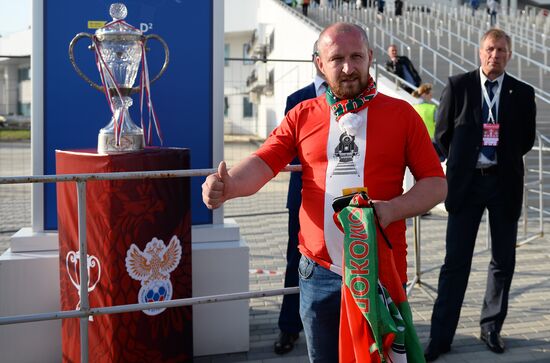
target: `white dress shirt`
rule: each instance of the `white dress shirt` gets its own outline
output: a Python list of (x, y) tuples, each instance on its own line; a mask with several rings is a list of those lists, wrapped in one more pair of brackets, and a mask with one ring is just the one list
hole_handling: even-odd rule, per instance
[[(491, 82), (497, 82), (497, 86), (492, 88), (493, 92), (495, 98), (496, 96), (495, 103), (496, 114), (494, 116), (498, 124), (498, 118), (497, 118), (499, 106), (500, 90), (501, 90), (504, 77), (505, 73), (504, 72), (499, 76)], [(497, 164), (498, 154), (495, 154), (495, 160), (490, 160), (484, 155), (480, 151), (476, 167), (479, 168), (484, 168), (492, 166)], [(479, 74), (480, 72), (481, 91), (480, 95), (482, 104), (483, 106), (484, 98), (483, 92), (485, 88), (485, 81), (489, 80), (480, 67)], [(482, 120), (484, 123), (488, 120)]]
[(315, 92), (316, 90), (316, 96), (319, 96), (325, 93), (327, 88), (325, 79), (316, 74), (314, 78)]

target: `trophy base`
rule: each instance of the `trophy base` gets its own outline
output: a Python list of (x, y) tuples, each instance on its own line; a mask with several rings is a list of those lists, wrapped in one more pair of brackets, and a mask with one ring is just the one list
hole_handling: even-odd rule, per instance
[(97, 152), (100, 154), (112, 154), (132, 152), (140, 151), (144, 149), (144, 138), (143, 134), (125, 134), (121, 135), (120, 140), (120, 144), (118, 147), (116, 144), (116, 139), (114, 134), (110, 133), (104, 133), (100, 132), (98, 136), (98, 145)]

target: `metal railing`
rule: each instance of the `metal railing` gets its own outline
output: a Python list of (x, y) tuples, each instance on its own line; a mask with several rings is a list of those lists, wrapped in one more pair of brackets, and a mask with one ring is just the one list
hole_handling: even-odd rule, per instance
[[(439, 64), (449, 65), (449, 70), (446, 76), (450, 76), (455, 74), (455, 69), (466, 73), (467, 69), (453, 60), (446, 56), (430, 45), (430, 42), (426, 43), (424, 41), (423, 35), (419, 41), (417, 37), (402, 33), (410, 41), (418, 46), (419, 54), (419, 62), (421, 70), (432, 77), (434, 84), (446, 85), (446, 79), (441, 79), (437, 76)], [(424, 65), (424, 52), (431, 52), (432, 66), (433, 71), (430, 72)], [(424, 35), (424, 32), (420, 33)]]
[[(530, 58), (520, 53), (514, 52), (514, 56), (517, 60), (516, 67), (516, 73), (508, 71), (509, 74), (519, 79), (523, 79), (523, 63), (534, 66), (538, 69), (538, 86), (532, 83), (524, 80), (523, 81), (531, 85), (535, 90), (536, 97), (545, 102), (550, 104), (550, 92), (543, 90), (545, 77), (544, 75), (550, 72), (550, 67), (544, 64)], [(461, 44), (461, 54), (458, 54), (450, 49), (443, 47), (438, 39), (437, 43), (439, 48), (446, 50), (458, 58), (463, 62), (469, 63), (472, 67), (476, 67), (479, 65), (468, 60), (464, 55), (464, 44), (465, 44), (473, 48), (474, 54), (479, 48), (479, 42), (475, 42), (466, 37), (453, 32), (450, 25), (445, 30), (442, 26), (438, 29), (441, 33), (446, 31), (449, 45), (451, 44), (452, 39), (454, 39)], [(548, 50), (544, 52), (545, 62), (547, 62)], [(515, 40), (516, 38), (514, 34), (510, 36)]]
[[(447, 81), (437, 76), (438, 64), (449, 64), (449, 77), (455, 68), (465, 73), (467, 69), (441, 53), (439, 49), (446, 51), (450, 55), (454, 56), (471, 67), (475, 68), (479, 65), (471, 61), (464, 56), (464, 45), (477, 49), (478, 43), (456, 33), (451, 30), (451, 17), (449, 17), (447, 30), (441, 25), (432, 29), (426, 29), (428, 22), (424, 25), (413, 21), (387, 18), (382, 22), (383, 26), (378, 23), (373, 25), (372, 40), (375, 49), (385, 52), (386, 41), (381, 34), (378, 42), (378, 29), (385, 36), (390, 38), (390, 42), (398, 44), (401, 50), (406, 49), (409, 58), (411, 58), (411, 50), (410, 45), (395, 36), (400, 34), (418, 47), (419, 55), (420, 73), (432, 77), (434, 85), (445, 85)], [(538, 68), (538, 85), (528, 82), (535, 90), (536, 97), (542, 101), (550, 104), (550, 92), (543, 90), (545, 75), (550, 71), (550, 67), (519, 53), (514, 53), (516, 60), (516, 73), (508, 72), (514, 77), (522, 79), (524, 63)], [(432, 52), (432, 72), (424, 66), (424, 51)], [(461, 46), (460, 54), (452, 50), (450, 45), (454, 38)], [(445, 47), (441, 45), (440, 37), (442, 32), (446, 32), (449, 46)], [(471, 29), (480, 34), (481, 29), (465, 23), (468, 35)], [(436, 36), (436, 49), (431, 46), (431, 35)], [(403, 28), (410, 24), (412, 31), (408, 32), (404, 29), (400, 29), (401, 24)], [(460, 23), (459, 19), (454, 19), (458, 24), (460, 30)], [(420, 37), (415, 36), (418, 27)], [(545, 52), (545, 63), (547, 56), (547, 52)]]
[[(432, 29), (436, 37), (437, 48), (447, 52), (450, 57), (452, 55), (458, 58), (461, 62), (465, 63), (474, 69), (480, 65), (471, 61), (464, 55), (465, 51), (464, 46), (467, 45), (475, 53), (479, 46), (479, 42), (475, 42), (466, 37), (453, 32), (450, 26), (445, 28), (441, 25), (436, 29)], [(550, 71), (550, 67), (544, 64), (532, 59), (520, 53), (514, 52), (514, 56), (517, 60), (516, 65), (516, 73), (508, 71), (506, 72), (519, 79), (523, 79), (523, 64), (531, 65), (538, 69), (538, 85), (523, 80), (532, 86), (536, 91), (536, 97), (546, 103), (550, 103), (550, 92), (543, 90), (545, 77), (543, 76)], [(421, 47), (426, 45), (424, 42), (424, 32), (428, 32), (431, 30), (423, 28), (420, 28), (421, 34), (420, 41), (418, 41), (413, 32), (413, 36), (408, 36), (407, 32), (403, 30), (399, 32), (414, 42), (419, 42)], [(460, 45), (460, 54), (451, 49), (452, 40), (456, 40)], [(446, 33), (448, 46), (446, 47), (441, 44), (440, 38), (442, 33)], [(420, 27), (419, 24), (408, 21), (413, 27)], [(467, 27), (467, 35), (472, 27)], [(545, 64), (548, 53), (545, 51)], [(428, 47), (430, 43), (429, 33), (428, 34)], [(473, 29), (479, 31), (481, 29)], [(479, 58), (475, 57), (476, 61)], [(408, 22), (402, 22), (406, 24)]]
[[(545, 176), (550, 175), (550, 171), (546, 170), (543, 160), (544, 153), (550, 153), (550, 139), (537, 131), (537, 142), (534, 147), (533, 150), (537, 152), (538, 162), (538, 168), (526, 168), (526, 176), (530, 173), (536, 173), (538, 177), (532, 181), (528, 181), (524, 183), (522, 223), (523, 239), (517, 244), (520, 246), (531, 241), (539, 236), (542, 237), (544, 233), (544, 216), (550, 216), (550, 211), (544, 209), (544, 197), (550, 197), (550, 192), (544, 191), (544, 184)], [(528, 211), (533, 211), (538, 213), (539, 225), (539, 230), (538, 234), (529, 235), (527, 231), (528, 223)], [(538, 207), (531, 206), (528, 202), (528, 198), (530, 194), (536, 194), (538, 197)]]
[[(545, 153), (550, 154), (550, 138), (546, 137), (537, 131), (537, 141), (532, 150), (537, 152), (538, 162), (538, 168), (525, 168), (526, 178), (530, 172), (537, 176), (534, 181), (524, 181), (524, 188), (521, 220), (517, 227), (521, 226), (522, 232), (522, 236), (516, 243), (516, 249), (544, 236), (544, 216), (550, 216), (550, 210), (544, 209), (544, 197), (550, 197), (550, 192), (544, 191), (544, 179), (545, 175), (550, 175), (550, 171), (544, 170), (543, 155)], [(413, 237), (414, 259), (414, 275), (407, 285), (407, 295), (411, 294), (412, 290), (416, 285), (436, 291), (436, 289), (422, 280), (422, 275), (432, 271), (440, 267), (438, 265), (422, 270), (421, 247), (421, 220), (418, 216), (413, 219)], [(489, 251), (491, 247), (491, 241), (489, 225), (489, 217), (486, 210), (486, 220), (485, 224), (486, 234), (486, 239), (485, 248), (475, 253), (474, 255), (485, 253)], [(529, 217), (530, 210), (538, 214), (538, 229), (532, 233), (528, 233)], [(529, 194), (537, 194), (538, 206), (533, 206), (528, 203)]]
[[(403, 54), (406, 50), (407, 57), (411, 58), (411, 46), (406, 42), (398, 38), (393, 30), (394, 26), (394, 21), (389, 17), (378, 19), (375, 10), (370, 8), (356, 9), (352, 7), (342, 7), (335, 9), (327, 9), (323, 11), (327, 13), (323, 18), (324, 13), (319, 15), (324, 22), (329, 18), (334, 18), (340, 21), (348, 21), (365, 27), (371, 43), (371, 47), (385, 54), (387, 46), (395, 43)], [(446, 76), (452, 75), (455, 70), (462, 71), (468, 71), (464, 67), (439, 52), (435, 49), (412, 36), (407, 34), (407, 38), (415, 44), (418, 49), (419, 54), (418, 61), (420, 74), (424, 76), (426, 75), (430, 77), (434, 86), (444, 86), (446, 83), (446, 78), (442, 79), (437, 75), (438, 71), (438, 64), (444, 64), (449, 66), (449, 71)], [(426, 57), (432, 57), (432, 70), (425, 67), (424, 57), (426, 52)], [(338, 15), (329, 16), (331, 12)]]
[[(378, 77), (380, 73), (385, 77), (393, 81), (395, 85), (395, 90), (399, 90), (402, 84), (414, 89), (418, 88), (413, 84), (400, 77), (393, 73), (388, 71), (382, 66), (375, 61), (372, 66), (374, 69), (374, 78), (377, 83), (378, 81)], [(432, 98), (431, 102), (439, 107), (440, 101)]]
[[(0, 326), (4, 325), (72, 318), (80, 318), (80, 334), (81, 362), (85, 363), (89, 361), (88, 351), (89, 347), (88, 331), (89, 317), (95, 315), (113, 314), (158, 308), (168, 308), (210, 303), (254, 298), (290, 294), (298, 293), (300, 288), (294, 287), (250, 292), (246, 292), (181, 299), (151, 303), (119, 305), (100, 308), (91, 308), (89, 304), (87, 244), (86, 215), (86, 184), (91, 181), (110, 180), (122, 180), (174, 178), (205, 176), (215, 173), (218, 169), (195, 169), (193, 170), (176, 170), (154, 171), (126, 172), (86, 174), (75, 174), (28, 176), (0, 177), (0, 185), (7, 184), (76, 182), (77, 200), (79, 256), (80, 262), (79, 268), (80, 280), (80, 309), (73, 311), (62, 311), (14, 316), (0, 317)], [(284, 171), (294, 171), (301, 170), (299, 166), (287, 166)]]
[[(97, 308), (90, 307), (88, 296), (87, 252), (86, 225), (86, 184), (92, 181), (107, 180), (154, 179), (164, 178), (203, 177), (217, 171), (214, 169), (196, 169), (194, 170), (178, 170), (91, 174), (76, 174), (32, 176), (0, 177), (0, 184), (52, 183), (63, 182), (76, 182), (78, 210), (78, 228), (80, 252), (80, 282), (81, 300), (80, 309), (73, 311), (62, 311), (14, 316), (0, 317), (0, 325), (16, 324), (40, 321), (64, 319), (69, 318), (80, 318), (81, 362), (88, 362), (88, 331), (89, 317), (94, 315), (115, 314), (157, 308), (168, 308), (227, 301), (291, 294), (299, 292), (299, 287), (275, 289), (198, 297), (143, 304), (138, 303)], [(521, 224), (523, 232), (523, 237), (518, 243), (519, 247), (544, 235), (544, 216), (550, 216), (550, 211), (544, 210), (544, 197), (550, 197), (550, 193), (543, 190), (545, 176), (550, 174), (550, 171), (544, 170), (543, 155), (550, 152), (550, 140), (538, 132), (537, 137), (537, 144), (534, 148), (538, 153), (538, 168), (528, 169), (527, 172), (537, 174), (536, 179), (525, 183), (524, 188), (523, 214)], [(407, 292), (410, 293), (412, 288), (415, 284), (422, 284), (422, 274), (433, 270), (439, 266), (422, 271), (421, 256), (421, 224), (419, 218), (414, 218), (413, 234), (415, 253), (415, 275), (410, 284)], [(532, 234), (528, 234), (529, 216), (529, 211), (538, 213), (538, 230)], [(326, 17), (334, 21), (342, 20), (342, 16), (329, 9), (319, 8), (319, 11), (326, 11)], [(530, 206), (528, 197), (531, 194), (538, 194), (538, 206)], [(378, 25), (372, 28), (373, 33), (379, 30), (381, 34), (394, 36)], [(396, 75), (391, 75), (396, 82), (407, 83)], [(285, 168), (286, 172), (299, 170), (299, 166)], [(409, 56), (411, 51), (409, 46), (401, 41), (400, 46), (407, 48)], [(385, 71), (380, 65), (376, 65), (374, 69)], [(455, 63), (457, 68), (462, 70), (464, 68)], [(434, 52), (434, 58), (436, 52), (429, 47), (424, 47)], [(454, 63), (451, 59), (443, 57), (448, 61)], [(374, 42), (380, 48), (385, 51), (378, 43)], [(376, 32), (372, 37), (376, 39)], [(434, 67), (433, 78), (436, 73)], [(394, 43), (399, 41), (393, 38)]]
[[(547, 72), (550, 67), (548, 65), (548, 55), (550, 48), (546, 46), (546, 34), (540, 34), (541, 38), (540, 41), (523, 37), (521, 34), (515, 31), (510, 27), (500, 25), (513, 39), (514, 51), (514, 55), (521, 58), (526, 62), (529, 62), (536, 66), (543, 67)], [(447, 32), (449, 38), (447, 43), (451, 44), (451, 35), (457, 37), (461, 43), (461, 48), (463, 40), (477, 49), (479, 44), (479, 40), (487, 28), (482, 28), (457, 18), (452, 18), (448, 17), (446, 22), (439, 18), (439, 24), (431, 29)], [(544, 63), (539, 62), (531, 59), (532, 53), (540, 52), (543, 55)], [(522, 54), (517, 48), (526, 48), (526, 54)], [(453, 25), (456, 30), (456, 32), (453, 31)], [(423, 24), (419, 25), (415, 23), (418, 27)]]
[[(529, 17), (525, 11), (518, 11), (514, 14), (507, 15), (503, 13), (498, 15), (498, 26), (516, 35), (521, 44), (532, 48), (541, 52), (546, 52), (549, 50), (546, 44), (546, 36), (544, 31), (536, 26), (535, 22)], [(468, 28), (475, 28), (482, 33), (489, 28), (488, 17), (484, 14), (480, 16), (471, 17), (471, 9), (465, 6), (455, 10), (447, 5), (443, 4), (438, 4), (430, 14), (434, 19), (438, 19), (450, 24), (450, 20), (453, 19), (457, 26)], [(485, 13), (478, 9), (478, 14)], [(469, 18), (469, 21), (464, 20)]]
[[(41, 321), (71, 318), (80, 318), (80, 324), (81, 362), (89, 362), (88, 351), (89, 347), (88, 332), (89, 317), (96, 315), (113, 314), (157, 308), (168, 308), (210, 303), (299, 293), (298, 287), (197, 297), (193, 298), (177, 299), (162, 302), (120, 305), (98, 308), (90, 308), (89, 300), (87, 264), (86, 197), (86, 183), (101, 180), (117, 180), (175, 178), (205, 176), (214, 173), (217, 169), (196, 169), (192, 170), (174, 170), (84, 174), (0, 177), (0, 185), (5, 184), (76, 182), (77, 195), (78, 233), (80, 252), (80, 277), (81, 304), (79, 310), (71, 311), (62, 311), (14, 316), (0, 317), (0, 325), (16, 324)], [(543, 192), (543, 177), (550, 172), (543, 170), (543, 152), (550, 152), (550, 140), (539, 133), (537, 137), (538, 143), (533, 149), (538, 151), (539, 169), (529, 169), (528, 172), (538, 172), (538, 179), (525, 184), (526, 193), (538, 193), (539, 207), (528, 206), (528, 197), (524, 198), (522, 223), (524, 235), (518, 246), (543, 236), (544, 230), (544, 215), (550, 215), (550, 211), (544, 210), (543, 196), (550, 196), (550, 193)], [(408, 287), (407, 294), (411, 293), (412, 289), (416, 284), (422, 285), (421, 275), (438, 267), (421, 270), (421, 229), (420, 220), (417, 216), (414, 220), (413, 236), (415, 255), (415, 274)], [(531, 235), (527, 235), (528, 215), (529, 210), (537, 211), (539, 218), (539, 230)], [(301, 171), (301, 166), (286, 166), (285, 171)]]

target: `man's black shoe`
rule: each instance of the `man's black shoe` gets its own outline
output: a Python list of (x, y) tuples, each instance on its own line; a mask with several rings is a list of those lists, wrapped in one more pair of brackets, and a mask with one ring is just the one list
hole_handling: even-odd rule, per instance
[(504, 352), (505, 348), (504, 342), (503, 341), (498, 332), (494, 331), (486, 331), (488, 332), (481, 331), (480, 338), (486, 344), (489, 349), (495, 353), (499, 354)]
[(281, 355), (290, 352), (294, 347), (294, 343), (299, 337), (299, 333), (292, 334), (292, 333), (281, 332), (279, 335), (278, 339), (274, 344), (274, 352)]
[(430, 340), (429, 343), (424, 352), (424, 356), (427, 362), (431, 362), (436, 360), (441, 354), (448, 353), (450, 350), (450, 345), (440, 346), (436, 344), (433, 340)]

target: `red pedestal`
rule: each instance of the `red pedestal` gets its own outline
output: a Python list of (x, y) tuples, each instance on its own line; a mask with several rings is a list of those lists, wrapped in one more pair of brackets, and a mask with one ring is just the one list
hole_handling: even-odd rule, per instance
[[(189, 178), (164, 178), (166, 179), (95, 181), (87, 182), (86, 199), (87, 248), (90, 282), (88, 290), (91, 308), (192, 297), (191, 250), (191, 223), (189, 189)], [(192, 360), (192, 307), (175, 308), (96, 316), (89, 323), (89, 362), (183, 362)], [(154, 148), (139, 152), (116, 155), (99, 155), (94, 152), (56, 151), (56, 174), (121, 172), (126, 171), (175, 170), (189, 169), (189, 149), (162, 149)], [(57, 182), (57, 191), (60, 251), (61, 306), (63, 310), (79, 309), (79, 256), (77, 201), (75, 182)], [(80, 362), (80, 342), (79, 319), (64, 319), (62, 325), (62, 349), (64, 362)]]

